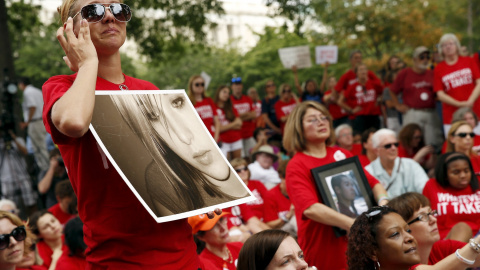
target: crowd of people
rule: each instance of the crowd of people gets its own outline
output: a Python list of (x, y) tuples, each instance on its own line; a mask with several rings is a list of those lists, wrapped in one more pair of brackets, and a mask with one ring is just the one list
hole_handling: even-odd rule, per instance
[[(278, 88), (272, 79), (265, 83), (265, 95), (262, 99), (255, 88), (244, 89), (242, 78), (235, 75), (227, 84), (218, 86), (211, 97), (207, 95), (205, 78), (197, 74), (189, 79), (186, 92), (195, 109), (224, 156), (256, 200), (221, 210), (171, 222), (156, 223), (131, 191), (97, 144), (89, 128), (95, 103), (95, 90), (158, 90), (153, 84), (122, 74), (119, 49), (125, 41), (127, 23), (133, 14), (127, 4), (111, 0), (99, 4), (86, 0), (64, 0), (59, 10), (64, 25), (58, 29), (57, 37), (65, 53), (64, 61), (75, 74), (53, 76), (42, 86), (43, 102), (38, 101), (38, 92), (25, 78), (19, 85), (24, 92), (24, 120), (20, 127), (29, 129), (27, 143), (10, 131), (8, 145), (20, 154), (33, 153), (40, 172), (35, 183), (2, 178), (0, 214), (0, 269), (339, 269), (461, 269), (480, 266), (480, 193), (479, 189), (480, 165), (480, 127), (477, 116), (480, 111), (480, 61), (478, 53), (471, 56), (461, 55), (460, 43), (454, 34), (446, 34), (439, 40), (438, 51), (443, 61), (431, 61), (434, 53), (422, 45), (412, 52), (413, 66), (408, 68), (398, 56), (392, 56), (381, 71), (373, 72), (362, 61), (362, 53), (356, 49), (350, 53), (351, 68), (338, 79), (329, 75), (327, 63), (319, 85), (314, 78), (300, 83), (297, 67), (293, 67), (294, 83), (282, 82)], [(358, 157), (358, 169), (365, 178), (365, 185), (360, 189), (360, 180), (340, 170), (329, 179), (333, 204), (322, 196), (311, 169)], [(157, 158), (171, 165), (159, 138), (144, 136)], [(157, 209), (164, 211), (181, 205), (168, 205), (168, 196), (160, 196)], [(46, 131), (57, 146), (47, 156)], [(189, 185), (181, 185), (175, 189), (190, 195)], [(43, 210), (36, 210), (37, 192), (41, 197)], [(364, 207), (371, 193), (374, 207)], [(171, 175), (182, 179), (179, 171)], [(10, 167), (9, 175), (17, 175)], [(160, 173), (152, 169), (149, 174)]]

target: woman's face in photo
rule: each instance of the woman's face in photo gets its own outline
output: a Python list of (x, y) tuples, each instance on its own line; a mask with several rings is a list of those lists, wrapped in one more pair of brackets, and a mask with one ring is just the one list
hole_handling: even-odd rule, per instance
[[(108, 7), (110, 3), (121, 3), (117, 0), (103, 0), (102, 3), (106, 8), (104, 17), (101, 21), (94, 23), (89, 23), (89, 26), (91, 39), (98, 53), (103, 53), (101, 52), (109, 53), (113, 50), (117, 51), (124, 43), (126, 39), (126, 22), (121, 22), (116, 20)], [(76, 4), (76, 12), (80, 11), (82, 7), (91, 4), (100, 2), (93, 0), (79, 0)], [(80, 23), (82, 19), (81, 14), (78, 14), (74, 19), (74, 31), (77, 37), (78, 35), (81, 25)]]
[(39, 232), (41, 238), (47, 240), (55, 240), (61, 238), (62, 234), (62, 229), (63, 229), (61, 224), (56, 217), (51, 214), (47, 213), (42, 216), (38, 219), (37, 224)]
[[(436, 242), (440, 240), (440, 237), (437, 225), (437, 220), (434, 215), (430, 215), (427, 222), (421, 220), (413, 223), (409, 225), (411, 230), (411, 233), (414, 237), (419, 245), (432, 245)], [(409, 221), (414, 219), (421, 215), (425, 216), (433, 210), (428, 206), (426, 207), (422, 207), (415, 212), (409, 220)]]
[[(22, 241), (17, 242), (11, 235), (10, 237), (10, 244), (6, 249), (0, 250), (0, 266), (4, 265), (5, 266), (17, 264), (22, 261), (24, 250), (24, 242)], [(10, 234), (14, 229), (19, 226), (14, 225), (10, 220), (6, 218), (2, 218), (0, 221), (0, 234)]]
[(201, 121), (198, 121), (194, 111), (191, 107), (184, 94), (170, 94), (161, 97), (161, 106), (165, 115), (165, 120), (162, 118), (156, 121), (152, 121), (152, 125), (167, 144), (178, 156), (200, 171), (209, 176), (216, 179), (224, 179), (228, 177), (229, 173), (229, 167), (216, 147), (211, 137), (210, 133), (206, 131)]
[(470, 151), (473, 145), (473, 138), (468, 135), (467, 136), (462, 138), (463, 137), (457, 136), (461, 133), (466, 133), (468, 134), (473, 132), (473, 131), (470, 125), (464, 125), (460, 126), (453, 134), (453, 135), (450, 139), (452, 144), (454, 145), (455, 151), (461, 152)]
[(305, 261), (303, 252), (295, 240), (291, 237), (286, 237), (282, 242), (278, 248), (274, 256), (265, 270), (300, 270), (307, 269), (308, 265)]
[(450, 186), (456, 189), (462, 189), (466, 188), (470, 185), (471, 177), (471, 173), (470, 167), (467, 161), (463, 160), (459, 160), (453, 161), (448, 164), (447, 169), (447, 175)]
[(323, 113), (316, 109), (312, 108), (308, 108), (304, 116), (302, 121), (304, 136), (305, 140), (309, 143), (324, 142), (330, 137), (330, 123), (328, 119)]
[(403, 268), (407, 269), (416, 264), (420, 263), (420, 256), (417, 250), (417, 242), (410, 232), (410, 228), (400, 215), (393, 213), (384, 215), (378, 225), (378, 229), (376, 237), (378, 248), (376, 251), (376, 256), (382, 268), (389, 269), (399, 269)]
[(205, 83), (203, 79), (204, 78), (198, 77), (192, 81), (192, 90), (194, 95), (201, 95), (205, 90)]
[(356, 196), (355, 191), (353, 180), (349, 178), (345, 177), (343, 177), (340, 186), (336, 187), (335, 188), (337, 192), (335, 193), (337, 194), (343, 198), (347, 200), (353, 201), (354, 200)]
[(219, 93), (219, 100), (223, 102), (226, 102), (230, 97), (230, 92), (229, 88), (225, 87), (226, 88), (221, 89)]

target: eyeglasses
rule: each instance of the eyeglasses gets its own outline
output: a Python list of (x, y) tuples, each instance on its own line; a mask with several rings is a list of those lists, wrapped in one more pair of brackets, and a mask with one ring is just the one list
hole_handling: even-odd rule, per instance
[[(79, 14), (90, 23), (100, 22), (105, 16), (107, 7), (102, 4), (92, 4), (82, 7), (80, 11), (76, 13), (73, 17), (74, 18)], [(129, 6), (125, 4), (116, 3), (108, 4), (108, 7), (115, 18), (117, 20), (121, 22), (127, 22), (131, 20), (132, 14), (131, 10)]]
[(390, 143), (383, 146), (385, 149), (390, 149), (392, 146), (396, 146), (394, 147), (398, 148), (399, 144), (398, 142), (394, 143)]
[(4, 234), (0, 235), (0, 250), (3, 250), (7, 248), (10, 244), (10, 237), (12, 236), (15, 240), (19, 242), (25, 240), (26, 236), (26, 231), (25, 226), (21, 225), (23, 226), (19, 226), (12, 230), (13, 231), (9, 234)]
[(204, 87), (205, 85), (205, 83), (195, 83), (194, 85), (197, 87)]
[(319, 117), (312, 117), (306, 120), (307, 123), (309, 124), (313, 124), (313, 125), (317, 124), (321, 122), (328, 122), (329, 120), (330, 119), (326, 116), (321, 116)]
[(239, 173), (243, 171), (247, 171), (249, 169), (247, 167), (244, 167), (240, 168), (234, 170), (238, 173)]
[(433, 210), (426, 214), (418, 214), (420, 215), (416, 218), (407, 223), (409, 225), (418, 221), (430, 222), (430, 216), (436, 216), (437, 214), (437, 210)]
[(232, 78), (231, 81), (232, 84), (242, 84), (242, 80), (241, 77), (234, 77), (236, 78)]
[(421, 60), (425, 60), (425, 59), (429, 60), (430, 59), (430, 55), (428, 54), (423, 54), (419, 56), (420, 61)]
[(292, 92), (291, 89), (285, 89), (281, 92), (284, 93), (291, 93)]
[(472, 133), (468, 133), (462, 132), (463, 133), (454, 134), (454, 136), (457, 136), (461, 138), (466, 138), (468, 135), (470, 138), (474, 138), (475, 134), (476, 133), (470, 132)]

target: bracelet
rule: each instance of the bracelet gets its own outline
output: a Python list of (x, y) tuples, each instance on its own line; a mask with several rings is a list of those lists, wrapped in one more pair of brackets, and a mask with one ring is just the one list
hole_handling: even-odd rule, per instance
[(470, 246), (476, 253), (480, 253), (480, 244), (479, 244), (476, 242), (475, 241), (472, 237), (469, 241)]
[(459, 250), (461, 249), (457, 249), (455, 253), (455, 254), (457, 258), (458, 259), (462, 262), (469, 265), (473, 265), (475, 262), (475, 260), (471, 260), (467, 259), (460, 255)]
[(286, 214), (280, 213), (279, 215), (280, 219), (281, 219), (286, 223), (288, 223), (290, 221), (286, 216)]

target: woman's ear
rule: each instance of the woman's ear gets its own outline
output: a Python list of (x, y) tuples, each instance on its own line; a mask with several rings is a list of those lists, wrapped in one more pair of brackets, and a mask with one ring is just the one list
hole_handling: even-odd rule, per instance
[(370, 258), (373, 262), (377, 262), (378, 260), (377, 255), (376, 257), (376, 253), (374, 250), (374, 253)]

